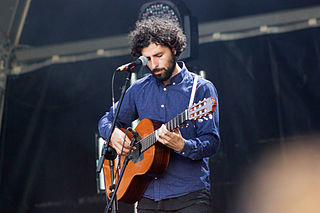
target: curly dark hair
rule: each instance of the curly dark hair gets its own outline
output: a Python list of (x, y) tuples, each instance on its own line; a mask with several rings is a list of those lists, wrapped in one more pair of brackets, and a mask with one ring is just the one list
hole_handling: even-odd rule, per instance
[(176, 50), (175, 56), (177, 59), (182, 52), (183, 52), (186, 47), (186, 37), (178, 23), (169, 18), (165, 17), (150, 17), (150, 18), (136, 22), (136, 28), (129, 33), (129, 42), (131, 49), (131, 55), (136, 58), (141, 56), (141, 52), (143, 48), (148, 47), (152, 43), (156, 43), (168, 47), (171, 51)]

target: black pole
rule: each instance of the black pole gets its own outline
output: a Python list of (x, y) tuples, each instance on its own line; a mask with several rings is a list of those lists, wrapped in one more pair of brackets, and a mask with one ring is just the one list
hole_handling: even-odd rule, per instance
[[(106, 142), (103, 147), (100, 159), (99, 160), (96, 172), (100, 173), (104, 163), (105, 159), (109, 160), (109, 166), (115, 165), (114, 164), (114, 160), (117, 156), (117, 154), (114, 148), (109, 145), (111, 138), (111, 136), (115, 128), (116, 121), (117, 121), (124, 96), (130, 82), (132, 73), (131, 70), (128, 70), (128, 74), (124, 85), (122, 88), (121, 96), (119, 102), (113, 121), (111, 129), (107, 138)], [(115, 198), (113, 204), (112, 212), (117, 212), (117, 202)], [(113, 167), (110, 168), (111, 176), (109, 177), (113, 177)]]
[(116, 200), (116, 194), (120, 184), (126, 167), (128, 163), (131, 158), (131, 153), (134, 145), (137, 140), (138, 142), (138, 139), (137, 139), (139, 136), (135, 134), (133, 134), (133, 138), (132, 138), (129, 151), (123, 163), (123, 167), (122, 168), (118, 179), (115, 187), (114, 188), (113, 192), (109, 195), (111, 197), (106, 209), (109, 210), (110, 206), (115, 204), (114, 203), (113, 201)]
[(112, 148), (109, 144), (111, 139), (111, 136), (115, 128), (115, 124), (117, 120), (119, 113), (123, 100), (124, 96), (131, 78), (131, 71), (129, 71), (127, 76), (126, 79), (124, 86), (122, 87), (122, 91), (118, 106), (113, 120), (112, 126), (106, 141), (102, 150), (101, 156), (99, 160), (98, 166), (96, 172), (99, 173), (100, 173), (101, 170), (105, 159), (110, 160), (114, 160), (117, 156), (117, 154), (113, 147)]

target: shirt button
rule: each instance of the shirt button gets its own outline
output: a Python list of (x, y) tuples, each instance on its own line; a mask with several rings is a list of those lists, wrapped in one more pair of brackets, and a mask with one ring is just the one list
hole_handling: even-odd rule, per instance
[(185, 152), (182, 152), (182, 155), (185, 155)]
[(157, 180), (159, 178), (155, 177), (154, 179)]
[(168, 89), (164, 88), (163, 91), (166, 91)]
[(173, 82), (172, 84), (175, 85), (177, 83)]
[(162, 103), (161, 108), (164, 108), (164, 105)]

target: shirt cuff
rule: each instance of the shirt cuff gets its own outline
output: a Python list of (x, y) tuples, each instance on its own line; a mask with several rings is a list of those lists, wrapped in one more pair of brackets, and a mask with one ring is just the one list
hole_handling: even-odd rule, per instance
[(186, 140), (185, 138), (184, 142), (184, 146), (180, 152), (178, 152), (180, 155), (181, 153), (181, 155), (186, 157), (190, 155), (192, 151), (192, 147), (193, 145), (191, 141), (190, 140)]

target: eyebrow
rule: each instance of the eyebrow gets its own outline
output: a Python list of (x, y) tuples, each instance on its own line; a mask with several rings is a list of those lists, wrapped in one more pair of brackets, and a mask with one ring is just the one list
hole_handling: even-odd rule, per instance
[(163, 54), (163, 51), (160, 51), (156, 53), (151, 55), (152, 56), (147, 56), (147, 58), (149, 58), (153, 56), (157, 56)]

